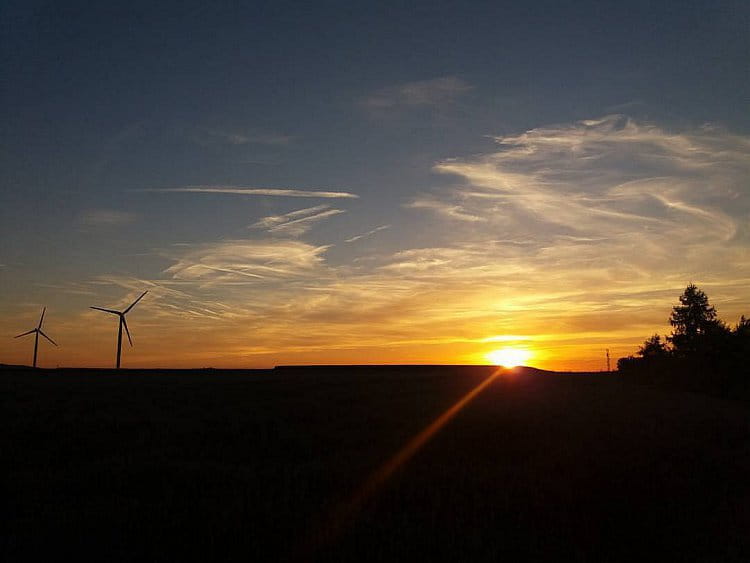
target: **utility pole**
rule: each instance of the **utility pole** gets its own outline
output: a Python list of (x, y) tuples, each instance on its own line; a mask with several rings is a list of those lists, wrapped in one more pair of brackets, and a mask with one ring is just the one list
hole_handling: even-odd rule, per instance
[(611, 373), (610, 360), (610, 354), (609, 349), (606, 349), (606, 354), (607, 368), (607, 372), (610, 373)]

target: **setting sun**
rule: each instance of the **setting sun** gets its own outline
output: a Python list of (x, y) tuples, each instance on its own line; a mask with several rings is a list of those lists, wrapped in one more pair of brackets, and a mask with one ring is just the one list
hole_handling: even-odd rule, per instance
[(503, 348), (489, 352), (486, 356), (493, 364), (509, 368), (515, 367), (528, 361), (533, 356), (528, 350), (513, 348)]

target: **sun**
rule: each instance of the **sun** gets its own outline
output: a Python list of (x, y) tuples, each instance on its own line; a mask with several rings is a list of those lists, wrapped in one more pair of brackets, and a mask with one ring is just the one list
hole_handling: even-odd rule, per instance
[(492, 351), (486, 354), (486, 357), (495, 365), (511, 368), (523, 364), (529, 360), (532, 356), (530, 351), (523, 349), (506, 347)]

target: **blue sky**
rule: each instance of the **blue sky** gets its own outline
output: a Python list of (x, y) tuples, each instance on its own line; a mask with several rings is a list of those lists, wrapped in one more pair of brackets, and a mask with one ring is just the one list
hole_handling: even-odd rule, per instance
[[(143, 339), (131, 353), (133, 365), (262, 365), (302, 361), (479, 361), (492, 339), (535, 347), (546, 366), (598, 366), (598, 350), (606, 345), (623, 352), (665, 324), (670, 304), (689, 281), (704, 285), (727, 321), (747, 309), (750, 127), (750, 7), (744, 2), (409, 3), (157, 3), (5, 2), (2, 7), (3, 127), (0, 139), (0, 268), (2, 333), (20, 333), (44, 304), (66, 337), (53, 363), (108, 364), (108, 322), (85, 311), (86, 306), (124, 303), (144, 287), (152, 292), (139, 308)], [(7, 337), (0, 346), (1, 361), (23, 361), (27, 350)], [(180, 346), (197, 328), (208, 336), (183, 355)], [(168, 325), (175, 338), (167, 344), (161, 336)]]

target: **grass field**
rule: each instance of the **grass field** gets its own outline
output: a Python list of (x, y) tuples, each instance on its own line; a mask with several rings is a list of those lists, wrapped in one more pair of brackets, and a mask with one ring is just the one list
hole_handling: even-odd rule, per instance
[(3, 485), (2, 559), (6, 560), (174, 561), (180, 559), (267, 561), (283, 560), (382, 561), (444, 559), (456, 561), (631, 561), (654, 557), (669, 561), (750, 561), (750, 409), (746, 403), (629, 384), (612, 375), (557, 375), (528, 371), (501, 374), (390, 474), (373, 480), (372, 475), (417, 434), (490, 375), (493, 367), (381, 367), (377, 368), (306, 368), (251, 372), (193, 372), (1, 371)]

